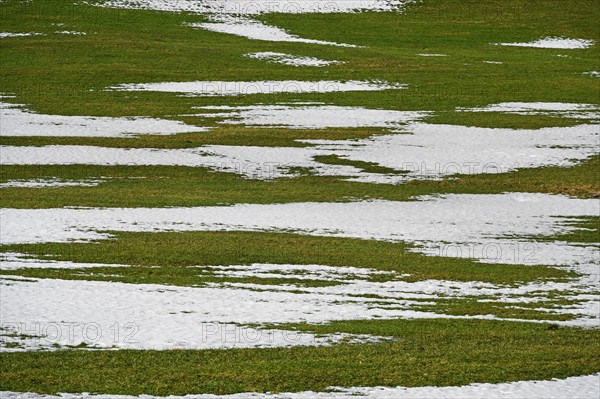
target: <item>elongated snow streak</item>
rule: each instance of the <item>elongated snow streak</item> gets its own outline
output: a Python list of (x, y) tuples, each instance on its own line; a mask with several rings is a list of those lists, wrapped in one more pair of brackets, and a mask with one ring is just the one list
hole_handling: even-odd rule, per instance
[(550, 102), (507, 102), (494, 104), (479, 108), (458, 108), (457, 111), (462, 112), (495, 112), (520, 115), (537, 115), (552, 116), (564, 118), (579, 119), (585, 119), (595, 121), (600, 121), (600, 107), (593, 104), (567, 103)]
[(291, 80), (289, 81), (209, 81), (173, 82), (126, 84), (122, 84), (108, 88), (114, 90), (127, 91), (169, 92), (197, 96), (233, 96), (257, 94), (300, 93), (324, 93), (395, 90), (407, 88), (405, 84), (372, 81), (297, 81)]
[[(367, 309), (364, 305), (349, 306), (330, 304), (326, 295), (322, 301), (317, 296), (291, 301), (295, 294), (219, 288), (168, 287), (163, 285), (127, 284), (110, 282), (40, 279), (20, 281), (13, 277), (0, 280), (1, 309), (3, 317), (0, 343), (17, 342), (24, 346), (13, 351), (49, 349), (55, 344), (62, 347), (84, 343), (97, 348), (142, 349), (201, 349), (330, 345), (341, 340), (348, 340), (355, 343), (380, 341), (385, 338), (366, 335), (334, 334), (319, 336), (309, 333), (248, 327), (241, 326), (257, 321), (264, 323), (285, 319), (290, 320), (322, 310), (330, 315), (335, 311)], [(25, 326), (34, 338), (13, 337), (14, 333), (22, 334)], [(283, 312), (283, 317), (278, 317), (276, 312)], [(11, 348), (1, 348), (5, 352)]]
[[(598, 153), (598, 125), (591, 125), (524, 130), (437, 125), (409, 122), (423, 116), (423, 113), (379, 110), (366, 110), (354, 113), (352, 107), (335, 107), (295, 108), (289, 113), (286, 107), (266, 106), (258, 109), (251, 107), (231, 111), (225, 106), (222, 110), (227, 112), (200, 115), (204, 117), (226, 118), (220, 123), (228, 123), (262, 127), (271, 126), (302, 128), (347, 127), (380, 127), (395, 131), (406, 131), (412, 134), (387, 134), (359, 140), (301, 140), (313, 146), (303, 147), (266, 147), (209, 145), (197, 148), (180, 149), (128, 148), (112, 148), (85, 146), (1, 146), (0, 165), (153, 165), (203, 167), (256, 179), (273, 179), (293, 176), (299, 166), (321, 176), (330, 176), (370, 183), (398, 184), (413, 180), (430, 180), (456, 175), (491, 174), (510, 172), (521, 169), (549, 166), (571, 166)], [(324, 163), (317, 157), (331, 155), (346, 160), (370, 163), (385, 167), (395, 173), (365, 172), (359, 163), (355, 166)]]
[(43, 36), (45, 35), (41, 33), (31, 32), (25, 33), (5, 32), (0, 32), (0, 39), (5, 38), (25, 37), (36, 36)]
[[(417, 201), (406, 202), (390, 201), (366, 201), (341, 203), (242, 204), (226, 207), (164, 208), (1, 209), (3, 228), (0, 232), (0, 241), (4, 244), (62, 242), (103, 239), (111, 236), (104, 231), (129, 231), (133, 232), (242, 230), (251, 231), (295, 231), (299, 234), (413, 242), (424, 246), (414, 250), (434, 255), (466, 257), (492, 263), (575, 265), (593, 262), (597, 253), (595, 247), (578, 246), (557, 242), (536, 242), (535, 250), (523, 248), (525, 255), (510, 250), (511, 246), (531, 244), (528, 240), (510, 238), (518, 236), (552, 235), (574, 230), (567, 222), (569, 217), (596, 216), (600, 199), (576, 199), (558, 195), (523, 193), (509, 193), (492, 195), (452, 195), (419, 197)], [(471, 253), (457, 251), (462, 244), (473, 246)], [(492, 245), (497, 251), (483, 251), (486, 245)]]
[(495, 45), (519, 47), (545, 48), (550, 49), (585, 49), (594, 45), (594, 40), (588, 39), (575, 39), (559, 37), (547, 37), (534, 41), (529, 42), (497, 43)]
[(275, 63), (292, 66), (301, 67), (323, 67), (335, 64), (340, 64), (340, 61), (327, 60), (323, 60), (313, 57), (309, 57), (295, 56), (290, 54), (274, 52), (257, 52), (245, 54), (246, 57), (266, 61), (271, 63)]
[(2, 122), (0, 126), (0, 136), (39, 136), (70, 137), (133, 137), (137, 134), (151, 134), (168, 135), (187, 132), (203, 132), (208, 130), (207, 128), (190, 125), (178, 121), (141, 117), (104, 117), (49, 115), (35, 113), (17, 105), (0, 102), (0, 118)]
[(179, 12), (239, 15), (253, 15), (269, 13), (301, 14), (312, 13), (348, 13), (364, 11), (401, 11), (406, 4), (411, 4), (411, 0), (278, 0), (206, 0), (202, 1), (190, 0), (110, 0), (98, 4), (99, 6), (116, 8), (135, 9), (143, 9), (172, 12)]
[(278, 42), (289, 42), (328, 45), (342, 47), (361, 47), (351, 44), (342, 43), (313, 39), (303, 38), (288, 32), (284, 29), (275, 26), (267, 25), (259, 21), (250, 18), (242, 17), (233, 17), (226, 15), (210, 16), (210, 22), (194, 23), (189, 23), (185, 25), (193, 28), (234, 35), (244, 37), (252, 40), (256, 40)]
[(94, 187), (106, 181), (101, 179), (75, 180), (69, 180), (54, 178), (52, 179), (42, 179), (20, 180), (13, 180), (2, 183), (0, 183), (0, 188), (51, 188), (74, 187)]
[(76, 394), (62, 393), (58, 396), (33, 393), (25, 393), (5, 391), (0, 391), (0, 396), (6, 399), (154, 399), (354, 399), (358, 398), (367, 399), (477, 399), (481, 398), (492, 399), (512, 399), (519, 398), (538, 399), (561, 398), (596, 399), (600, 396), (600, 385), (598, 381), (600, 374), (572, 377), (564, 379), (554, 379), (547, 381), (539, 381), (531, 380), (493, 384), (487, 383), (474, 383), (469, 385), (459, 386), (434, 387), (430, 386), (420, 387), (353, 387), (349, 388), (341, 387), (331, 387), (325, 392), (317, 392), (309, 391), (274, 394), (265, 394), (253, 392), (224, 395), (215, 395), (209, 394), (163, 397), (148, 395), (138, 396), (122, 395)]

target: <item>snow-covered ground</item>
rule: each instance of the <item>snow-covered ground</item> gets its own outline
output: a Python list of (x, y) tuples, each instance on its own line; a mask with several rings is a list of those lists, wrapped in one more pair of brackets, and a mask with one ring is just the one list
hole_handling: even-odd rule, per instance
[[(527, 193), (507, 193), (494, 195), (473, 195), (461, 194), (419, 197), (417, 201), (404, 202), (383, 200), (336, 203), (242, 204), (231, 206), (221, 206), (186, 208), (114, 208), (2, 209), (0, 215), (4, 227), (0, 232), (0, 241), (5, 244), (60, 242), (105, 239), (111, 236), (104, 231), (129, 231), (133, 232), (242, 230), (251, 231), (293, 231), (301, 234), (410, 242), (422, 245), (414, 250), (434, 255), (466, 257), (493, 263), (570, 265), (594, 263), (598, 249), (593, 246), (586, 247), (560, 242), (542, 242), (514, 237), (549, 236), (575, 230), (569, 223), (572, 217), (597, 216), (600, 199), (577, 199), (559, 195)], [(469, 252), (456, 250), (464, 246), (472, 248)], [(522, 248), (535, 241), (535, 248)]]
[(152, 83), (122, 84), (110, 87), (111, 90), (130, 91), (169, 92), (201, 97), (222, 96), (235, 96), (257, 94), (300, 93), (327, 93), (394, 90), (407, 88), (405, 84), (373, 81), (333, 81), (329, 80), (317, 81), (308, 81), (289, 80), (285, 81), (205, 81), (183, 82), (168, 82)]
[(503, 46), (524, 47), (558, 49), (585, 49), (594, 45), (594, 40), (588, 39), (576, 39), (560, 37), (547, 37), (529, 42), (512, 42), (497, 43), (495, 44)]
[(34, 32), (19, 33), (15, 32), (0, 32), (0, 39), (5, 38), (25, 37), (36, 36), (42, 36), (45, 34)]
[[(260, 126), (287, 122), (294, 127), (334, 127), (349, 126), (380, 127), (407, 133), (382, 135), (358, 140), (301, 140), (312, 146), (302, 147), (271, 147), (210, 145), (188, 149), (113, 148), (86, 146), (1, 146), (0, 165), (171, 165), (209, 168), (219, 171), (239, 174), (253, 179), (270, 179), (293, 176), (297, 167), (306, 168), (320, 176), (336, 176), (362, 182), (396, 184), (412, 180), (437, 179), (454, 175), (493, 174), (546, 166), (571, 166), (598, 153), (598, 125), (584, 125), (526, 130), (439, 125), (410, 122), (424, 116), (421, 112), (373, 110), (357, 113), (343, 107), (319, 108), (324, 111), (300, 109), (291, 113), (277, 106), (235, 111), (222, 123), (238, 123)], [(314, 157), (334, 155), (345, 160), (368, 162), (388, 168), (396, 173), (368, 173), (358, 166), (322, 163)], [(213, 117), (225, 117), (230, 114), (227, 108), (222, 114), (216, 113)]]
[(520, 398), (535, 399), (562, 399), (566, 398), (589, 399), (597, 399), (600, 395), (600, 374), (572, 377), (547, 381), (522, 381), (494, 384), (478, 383), (462, 386), (436, 387), (354, 387), (350, 388), (336, 387), (331, 387), (329, 392), (305, 392), (272, 394), (250, 393), (242, 393), (231, 395), (193, 395), (161, 397), (148, 395), (138, 396), (112, 395), (76, 394), (43, 395), (31, 393), (0, 392), (0, 396), (7, 399), (355, 399), (359, 398), (370, 399), (463, 399), (467, 398), (510, 399)]
[(342, 47), (360, 47), (355, 45), (321, 40), (304, 38), (290, 33), (286, 30), (275, 26), (267, 25), (260, 21), (240, 16), (234, 17), (227, 15), (214, 15), (209, 17), (210, 22), (187, 23), (186, 26), (193, 28), (234, 35), (243, 37), (254, 40), (277, 42), (289, 42), (328, 45)]
[(554, 116), (563, 118), (580, 119), (586, 119), (596, 121), (600, 121), (600, 107), (594, 104), (564, 103), (539, 102), (535, 103), (519, 102), (507, 102), (503, 103), (494, 104), (479, 108), (458, 108), (457, 111), (464, 112), (495, 112), (520, 115), (537, 115)]
[(102, 179), (69, 180), (67, 179), (51, 178), (53, 179), (41, 179), (19, 180), (13, 180), (2, 183), (0, 183), (0, 188), (50, 188), (73, 187), (93, 187), (99, 185), (106, 180)]
[(315, 39), (302, 38), (279, 27), (267, 25), (252, 17), (260, 14), (271, 13), (301, 14), (312, 13), (347, 13), (365, 11), (375, 11), (384, 12), (388, 11), (401, 12), (406, 5), (414, 0), (306, 0), (299, 1), (293, 0), (208, 0), (204, 1), (184, 0), (112, 0), (97, 4), (104, 7), (156, 10), (170, 12), (183, 12), (201, 14), (210, 22), (196, 22), (186, 24), (191, 27), (220, 33), (229, 34), (245, 37), (249, 39), (265, 41), (306, 43), (347, 47), (361, 47), (356, 45)]
[(149, 134), (168, 135), (189, 132), (203, 132), (208, 130), (207, 128), (190, 125), (178, 121), (143, 117), (105, 117), (50, 115), (36, 113), (28, 110), (21, 105), (0, 102), (0, 117), (2, 121), (0, 125), (0, 136), (44, 136), (67, 137), (133, 137), (138, 134)]
[[(2, 346), (1, 351), (13, 351), (51, 349), (54, 343), (61, 348), (80, 345), (83, 341), (89, 346), (106, 349), (217, 349), (251, 347), (273, 347), (307, 345), (329, 345), (338, 341), (352, 339), (355, 343), (376, 341), (386, 338), (363, 335), (333, 334), (323, 336), (294, 331), (248, 327), (247, 324), (289, 322), (308, 320), (333, 320), (357, 315), (362, 319), (378, 314), (393, 315), (397, 312), (380, 309), (369, 309), (368, 304), (357, 300), (352, 303), (336, 303), (342, 296), (323, 294), (299, 294), (219, 287), (203, 288), (91, 281), (77, 281), (46, 279), (21, 279), (13, 277), (0, 279), (0, 308), (2, 312), (2, 329), (0, 343), (19, 342), (23, 347), (6, 348)], [(31, 335), (26, 338), (11, 336), (15, 333)]]
[(241, 15), (254, 15), (266, 13), (283, 13), (294, 14), (317, 13), (346, 13), (364, 11), (400, 11), (405, 5), (410, 4), (413, 0), (280, 0), (206, 0), (202, 1), (192, 0), (109, 0), (99, 4), (99, 6), (130, 9), (143, 9), (173, 12), (180, 12)]
[(332, 60), (324, 60), (313, 57), (295, 56), (290, 54), (275, 52), (255, 52), (245, 54), (246, 57), (266, 61), (272, 63), (301, 67), (305, 66), (310, 67), (322, 67), (335, 64), (339, 64), (343, 62)]

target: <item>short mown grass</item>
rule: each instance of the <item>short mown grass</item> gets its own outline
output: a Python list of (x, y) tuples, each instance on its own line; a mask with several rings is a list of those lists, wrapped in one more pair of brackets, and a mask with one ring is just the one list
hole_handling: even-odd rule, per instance
[(478, 382), (496, 383), (532, 379), (539, 380), (597, 373), (600, 369), (600, 331), (571, 328), (557, 328), (553, 325), (475, 320), (367, 320), (295, 327), (322, 333), (339, 332), (392, 336), (396, 339), (386, 343), (355, 345), (343, 344), (330, 347), (301, 347), (274, 349), (143, 351), (87, 351), (63, 350), (52, 352), (0, 354), (0, 390), (47, 393), (70, 392), (100, 392), (108, 394), (126, 394), (181, 395), (197, 393), (229, 394), (239, 392), (260, 392), (323, 391), (332, 386), (436, 386), (463, 385)]
[[(598, 80), (583, 73), (598, 70), (600, 8), (595, 0), (425, 0), (412, 3), (404, 14), (386, 13), (287, 15), (273, 14), (257, 17), (303, 37), (357, 44), (365, 48), (345, 48), (307, 44), (266, 42), (189, 28), (182, 24), (206, 19), (199, 15), (92, 7), (96, 1), (5, 1), (0, 2), (0, 23), (2, 32), (42, 32), (45, 36), (1, 39), (0, 93), (16, 95), (3, 101), (24, 104), (40, 114), (161, 117), (211, 127), (210, 132), (126, 138), (0, 137), (0, 145), (83, 145), (149, 148), (190, 148), (205, 145), (306, 146), (300, 139), (362, 139), (388, 131), (370, 128), (305, 130), (276, 128), (260, 129), (221, 124), (219, 119), (181, 115), (201, 112), (193, 107), (316, 101), (336, 105), (398, 110), (433, 111), (425, 122), (472, 126), (534, 129), (551, 126), (571, 126), (589, 121), (554, 117), (455, 112), (457, 107), (477, 107), (502, 101), (598, 103)], [(111, 351), (67, 350), (31, 353), (0, 353), (0, 390), (43, 393), (82, 392), (165, 395), (199, 393), (275, 392), (311, 390), (322, 391), (332, 386), (439, 386), (559, 378), (600, 372), (600, 331), (533, 323), (454, 319), (450, 320), (356, 320), (317, 325), (281, 325), (322, 334), (342, 332), (396, 337), (392, 342), (312, 348), (152, 351)], [(439, 181), (414, 181), (399, 185), (377, 185), (345, 181), (343, 176), (323, 177), (307, 175), (262, 182), (199, 168), (148, 166), (1, 166), (0, 181), (42, 178), (83, 179), (108, 178), (97, 187), (40, 188), (0, 188), (0, 208), (208, 206), (241, 203), (271, 203), (343, 201), (368, 199), (413, 200), (420, 195), (452, 193), (489, 194), (508, 192), (540, 192), (586, 198), (600, 198), (600, 156), (571, 167), (545, 167), (500, 174), (455, 176)], [(115, 239), (101, 242), (2, 246), (0, 250), (27, 253), (64, 260), (132, 265), (127, 267), (68, 270), (55, 269), (4, 271), (2, 277), (81, 279), (188, 286), (222, 281), (278, 283), (294, 280), (218, 279), (188, 266), (263, 263), (318, 264), (365, 267), (410, 274), (405, 280), (437, 279), (487, 282), (510, 285), (535, 281), (563, 280), (574, 275), (556, 267), (482, 264), (472, 260), (424, 256), (411, 252), (408, 244), (323, 237), (306, 237), (283, 233), (195, 232), (191, 233), (115, 233)], [(105, 90), (110, 86), (125, 83), (199, 80), (249, 81), (258, 80), (383, 80), (408, 84), (404, 90), (318, 94), (264, 94), (233, 97), (185, 97), (170, 93), (139, 93)], [(534, 319), (542, 314), (520, 304), (520, 309), (467, 299), (439, 302), (432, 310), (463, 316), (481, 314)], [(344, 61), (326, 68), (298, 68), (242, 57), (247, 52), (272, 51)], [(550, 35), (596, 40), (596, 44), (585, 51), (504, 47), (493, 43), (533, 41)], [(597, 219), (588, 219), (578, 226), (590, 229), (551, 238), (584, 243), (598, 243)], [(390, 172), (374, 164), (352, 163), (365, 171)], [(565, 305), (564, 293), (555, 293), (548, 307)], [(320, 158), (328, 164), (351, 164), (341, 157)], [(56, 35), (59, 30), (85, 31), (87, 36)], [(444, 53), (448, 57), (419, 57), (418, 53)], [(483, 61), (503, 62), (493, 66)]]
[[(198, 271), (186, 267), (208, 265), (240, 265), (258, 263), (318, 265), (363, 267), (411, 275), (403, 278), (408, 281), (431, 279), (463, 281), (481, 281), (505, 285), (549, 279), (566, 279), (574, 274), (554, 267), (537, 266), (484, 264), (472, 259), (427, 256), (410, 251), (410, 244), (346, 238), (304, 236), (286, 233), (232, 232), (193, 232), (141, 233), (115, 232), (115, 240), (105, 240), (89, 243), (60, 243), (5, 245), (0, 247), (3, 251), (48, 256), (52, 259), (79, 262), (132, 265), (131, 269), (127, 268), (104, 268), (97, 270), (86, 269), (85, 273), (119, 274), (125, 277), (110, 277), (104, 278), (116, 281), (186, 285), (200, 284), (205, 282)], [(75, 278), (83, 270), (53, 269), (23, 269), (2, 273), (36, 277)], [(160, 265), (159, 269), (147, 268)], [(146, 266), (138, 269), (133, 266)]]

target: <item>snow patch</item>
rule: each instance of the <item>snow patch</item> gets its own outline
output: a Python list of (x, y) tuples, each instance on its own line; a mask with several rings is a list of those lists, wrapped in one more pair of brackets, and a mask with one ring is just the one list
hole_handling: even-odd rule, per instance
[[(598, 125), (585, 125), (526, 130), (469, 127), (415, 123), (403, 128), (412, 134), (388, 134), (360, 140), (300, 140), (313, 146), (306, 147), (269, 147), (208, 145), (198, 148), (178, 149), (130, 148), (111, 148), (87, 146), (1, 146), (1, 165), (153, 165), (203, 167), (256, 179), (271, 179), (296, 176), (297, 168), (306, 168), (320, 176), (332, 176), (370, 183), (398, 184), (413, 180), (440, 179), (448, 176), (461, 175), (507, 173), (519, 169), (547, 166), (571, 166), (598, 153)], [(303, 119), (302, 115), (310, 115), (313, 111), (299, 111), (290, 123), (305, 123), (305, 127), (375, 126), (399, 129), (401, 121), (416, 117), (415, 113), (377, 110), (352, 119), (351, 114), (337, 113), (331, 108), (331, 119), (326, 118), (327, 114), (317, 115), (318, 120)], [(346, 160), (374, 163), (397, 173), (369, 173), (357, 166), (322, 163), (315, 157), (333, 155)], [(271, 113), (256, 115), (256, 123), (279, 122), (284, 123), (290, 116), (278, 109)], [(255, 114), (242, 114), (241, 118), (255, 118)], [(233, 118), (222, 123), (241, 122)], [(261, 110), (273, 111), (264, 106)]]
[(244, 37), (252, 40), (256, 40), (278, 42), (290, 42), (327, 45), (342, 47), (361, 47), (356, 45), (304, 38), (291, 34), (284, 29), (274, 26), (267, 25), (260, 21), (243, 17), (233, 17), (226, 15), (210, 16), (210, 22), (194, 23), (185, 24), (189, 27)]
[(431, 113), (423, 111), (405, 111), (374, 109), (359, 107), (324, 105), (312, 103), (298, 104), (288, 104), (241, 106), (220, 106), (196, 107), (196, 109), (213, 111), (209, 113), (191, 114), (198, 117), (223, 119), (222, 124), (239, 124), (247, 126), (268, 128), (274, 126), (295, 129), (319, 129), (336, 127), (341, 128), (370, 127), (378, 127), (392, 129), (400, 129), (408, 123), (423, 119)]
[(208, 128), (189, 125), (179, 121), (140, 117), (104, 117), (49, 115), (36, 113), (23, 108), (19, 105), (0, 102), (0, 117), (2, 121), (0, 128), (0, 136), (43, 136), (66, 137), (132, 137), (137, 134), (153, 134), (168, 135), (186, 132), (206, 132)]
[(50, 395), (4, 391), (0, 392), (0, 396), (7, 399), (354, 399), (358, 398), (371, 399), (465, 399), (472, 398), (505, 399), (523, 398), (534, 399), (562, 399), (566, 398), (589, 399), (597, 399), (600, 395), (600, 385), (598, 381), (600, 374), (585, 376), (571, 377), (564, 379), (554, 379), (547, 381), (537, 381), (533, 380), (501, 383), (496, 384), (484, 383), (477, 383), (461, 386), (431, 387), (433, 386), (417, 387), (353, 387), (349, 388), (337, 387), (330, 387), (328, 392), (316, 392), (310, 391), (283, 393), (279, 394), (249, 392), (229, 395), (216, 395), (208, 394), (162, 397), (147, 395), (138, 396), (120, 395), (75, 394), (63, 393), (56, 395)]
[(93, 187), (97, 186), (105, 181), (100, 179), (76, 180), (68, 180), (57, 178), (50, 179), (41, 179), (19, 180), (13, 180), (2, 183), (0, 183), (0, 188), (51, 188), (74, 187)]
[(496, 43), (496, 45), (506, 46), (539, 48), (560, 49), (585, 49), (594, 45), (594, 40), (588, 39), (575, 39), (559, 37), (547, 37), (535, 41), (527, 42), (501, 43)]
[(456, 108), (460, 112), (496, 112), (521, 115), (539, 115), (563, 117), (563, 118), (600, 120), (600, 107), (593, 104), (571, 103), (549, 102), (506, 102), (504, 103), (493, 104), (480, 108)]
[(32, 32), (25, 33), (5, 32), (0, 32), (0, 39), (3, 38), (27, 37), (32, 36), (46, 36), (42, 33)]
[[(600, 199), (578, 199), (557, 195), (525, 193), (508, 193), (492, 195), (451, 195), (419, 197), (417, 201), (366, 201), (343, 203), (245, 204), (187, 208), (116, 208), (0, 209), (3, 227), (0, 233), (0, 241), (5, 244), (83, 241), (110, 238), (106, 231), (150, 232), (157, 231), (212, 231), (231, 230), (254, 231), (287, 231), (318, 236), (348, 237), (392, 241), (404, 241), (417, 244), (415, 251), (438, 256), (453, 256), (476, 259), (491, 263), (563, 265), (593, 264), (596, 260), (598, 248), (594, 246), (573, 245), (563, 242), (535, 243), (534, 248), (524, 248), (533, 241), (513, 238), (527, 236), (549, 236), (575, 230), (568, 223), (572, 217), (597, 216)], [(472, 246), (472, 252), (456, 251), (462, 246)], [(514, 251), (520, 245), (522, 251)]]
[(112, 0), (100, 3), (99, 5), (105, 7), (133, 9), (143, 9), (172, 12), (180, 12), (237, 15), (255, 15), (269, 13), (301, 14), (312, 13), (350, 13), (364, 11), (377, 11), (381, 12), (394, 11), (401, 11), (405, 5), (410, 4), (412, 0), (304, 0), (300, 1), (294, 0), (206, 0), (202, 1), (190, 0)]
[[(59, 347), (76, 346), (85, 343), (89, 347), (108, 349), (215, 349), (261, 347), (317, 346), (330, 345), (340, 341), (353, 343), (376, 342), (388, 338), (338, 333), (320, 336), (305, 332), (247, 327), (243, 324), (269, 323), (281, 321), (339, 318), (347, 314), (365, 311), (367, 317), (371, 312), (362, 304), (334, 304), (331, 296), (321, 296), (220, 288), (200, 288), (108, 282), (43, 279), (20, 280), (0, 278), (1, 290), (2, 329), (11, 333), (35, 332), (35, 337), (22, 339), (23, 348), (13, 348), (12, 351), (47, 349), (55, 345)], [(1, 348), (5, 352), (11, 348)]]
[(272, 52), (257, 52), (245, 54), (246, 57), (253, 58), (269, 62), (299, 67), (300, 66), (321, 67), (343, 63), (338, 61), (323, 60), (313, 57), (304, 57), (296, 56), (284, 53)]
[(122, 84), (110, 87), (108, 89), (123, 91), (141, 91), (178, 93), (193, 96), (209, 97), (214, 96), (233, 96), (257, 94), (300, 93), (327, 93), (361, 91), (376, 91), (405, 89), (406, 85), (398, 83), (393, 83), (374, 81), (301, 81), (290, 80), (286, 81), (207, 81), (179, 82), (142, 83), (136, 84)]

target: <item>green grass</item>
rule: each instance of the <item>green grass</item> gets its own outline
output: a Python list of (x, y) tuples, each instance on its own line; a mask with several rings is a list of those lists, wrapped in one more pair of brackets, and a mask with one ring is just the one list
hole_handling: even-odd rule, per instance
[(352, 345), (345, 344), (319, 348), (301, 347), (277, 349), (146, 351), (80, 351), (64, 350), (55, 352), (0, 354), (0, 390), (47, 393), (68, 392), (95, 392), (127, 394), (182, 395), (191, 393), (282, 392), (311, 390), (322, 391), (331, 386), (442, 386), (486, 382), (496, 383), (526, 379), (547, 379), (595, 373), (600, 369), (600, 331), (552, 327), (546, 324), (536, 324), (467, 320), (371, 320), (340, 322), (317, 326), (297, 326), (321, 333), (333, 332), (364, 333), (395, 337), (395, 341), (378, 344)]
[[(0, 137), (0, 145), (86, 145), (127, 148), (191, 148), (209, 144), (300, 147), (302, 139), (356, 140), (388, 132), (373, 128), (304, 130), (276, 128), (261, 129), (221, 124), (219, 119), (180, 115), (200, 112), (191, 107), (304, 101), (383, 109), (434, 111), (425, 121), (432, 123), (523, 129), (574, 125), (588, 121), (554, 117), (455, 112), (457, 107), (477, 107), (501, 101), (598, 103), (599, 80), (582, 73), (598, 69), (600, 8), (597, 0), (425, 0), (411, 5), (404, 14), (388, 13), (285, 15), (263, 15), (258, 18), (302, 37), (357, 44), (365, 48), (345, 48), (310, 44), (265, 42), (184, 27), (183, 23), (203, 21), (203, 16), (100, 8), (72, 0), (22, 2), (13, 0), (0, 2), (1, 32), (43, 32), (46, 36), (1, 39), (0, 92), (17, 96), (3, 101), (25, 104), (35, 112), (65, 115), (120, 116), (138, 115), (174, 119), (211, 128), (210, 132), (126, 138)], [(36, 353), (0, 353), (0, 390), (47, 393), (68, 392), (94, 392), (110, 394), (170, 394), (324, 390), (330, 386), (436, 386), (558, 378), (600, 372), (600, 331), (531, 323), (466, 320), (366, 320), (336, 322), (323, 325), (280, 325), (322, 334), (342, 332), (397, 337), (391, 342), (318, 348), (256, 349), (207, 351), (104, 351), (70, 350)], [(406, 280), (442, 279), (512, 285), (524, 282), (562, 280), (574, 276), (562, 269), (540, 266), (481, 264), (468, 259), (429, 257), (410, 252), (408, 244), (275, 233), (219, 232), (178, 233), (115, 233), (116, 239), (101, 242), (4, 246), (0, 249), (80, 262), (119, 263), (130, 267), (69, 270), (35, 269), (1, 272), (4, 280), (13, 276), (150, 283), (187, 286), (218, 282), (243, 282), (320, 287), (324, 282), (290, 279), (222, 278), (189, 266), (264, 263), (317, 264), (364, 267), (410, 275)], [(599, 155), (572, 167), (547, 167), (490, 175), (453, 176), (439, 181), (414, 181), (401, 185), (377, 185), (345, 181), (343, 176), (323, 177), (308, 175), (262, 182), (199, 168), (148, 166), (0, 166), (0, 181), (41, 178), (86, 179), (109, 178), (97, 187), (0, 188), (0, 208), (208, 206), (241, 203), (337, 202), (360, 199), (415, 200), (416, 196), (443, 193), (493, 194), (507, 192), (542, 192), (585, 198), (600, 198)], [(120, 92), (105, 89), (114, 84), (196, 80), (250, 81), (255, 80), (383, 80), (408, 84), (405, 90), (319, 94), (250, 95), (235, 97), (183, 97), (172, 93)], [(548, 293), (546, 303), (510, 307), (509, 303), (481, 302), (468, 297), (415, 305), (420, 309), (464, 316), (490, 314), (502, 317), (563, 320), (573, 316), (547, 314), (534, 309), (538, 306), (550, 309), (571, 304), (567, 292)], [(246, 52), (273, 51), (346, 62), (323, 68), (298, 68), (242, 57)], [(596, 40), (595, 46), (585, 50), (558, 50), (494, 46), (496, 42), (532, 41), (549, 35)], [(584, 243), (598, 243), (598, 218), (573, 219), (578, 231), (557, 236), (532, 238)], [(317, 160), (332, 165), (352, 165), (369, 172), (393, 172), (375, 164), (326, 155)], [(57, 30), (86, 31), (86, 36), (56, 35)], [(445, 53), (447, 57), (418, 57), (418, 53)], [(503, 62), (500, 66), (483, 63), (487, 60)], [(392, 274), (377, 277), (382, 280), (396, 276)]]
[[(533, 3), (527, 0), (428, 0), (401, 15), (393, 13), (266, 15), (260, 18), (304, 37), (345, 42), (368, 46), (364, 48), (345, 48), (307, 44), (252, 41), (241, 37), (191, 29), (181, 23), (203, 20), (199, 16), (135, 10), (117, 10), (97, 8), (67, 0), (26, 3), (9, 1), (2, 4), (2, 24), (5, 31), (35, 31), (49, 34), (43, 37), (3, 39), (3, 56), (0, 60), (2, 91), (16, 93), (18, 102), (30, 103), (37, 112), (90, 115), (136, 115), (165, 116), (188, 113), (192, 105), (244, 104), (295, 100), (331, 102), (342, 105), (357, 105), (382, 108), (451, 111), (460, 106), (474, 106), (503, 101), (559, 101), (597, 103), (597, 80), (581, 73), (597, 69), (598, 45), (586, 50), (561, 50), (503, 47), (490, 44), (496, 42), (527, 41), (554, 35), (600, 40), (600, 35), (595, 27), (600, 15), (595, 0), (562, 1), (540, 0)], [(169, 93), (128, 93), (103, 90), (109, 85), (132, 82), (215, 80), (260, 80), (264, 79), (337, 80), (385, 80), (410, 84), (408, 89), (361, 93), (252, 95), (238, 98), (183, 98)], [(266, 68), (263, 61), (246, 58), (241, 54), (254, 51), (276, 51), (346, 61), (326, 68), (302, 68), (273, 64)], [(67, 23), (66, 28), (89, 32), (88, 36), (63, 36), (52, 34), (57, 22)], [(422, 52), (443, 52), (449, 57), (418, 57)], [(502, 61), (503, 65), (485, 65), (484, 60)], [(566, 52), (573, 58), (556, 58)]]
[[(66, 261), (143, 266), (142, 268), (104, 268), (95, 270), (43, 269), (26, 269), (2, 273), (34, 277), (80, 278), (145, 283), (166, 283), (178, 285), (202, 284), (207, 281), (197, 271), (186, 266), (219, 265), (234, 265), (258, 263), (346, 266), (373, 268), (379, 270), (412, 275), (404, 279), (411, 281), (434, 279), (461, 281), (482, 281), (497, 284), (509, 284), (547, 279), (563, 279), (574, 275), (569, 272), (551, 267), (525, 265), (494, 265), (479, 263), (470, 259), (427, 256), (408, 251), (412, 247), (408, 244), (346, 238), (314, 237), (282, 233), (230, 232), (127, 233), (114, 233), (117, 239), (86, 243), (62, 243), (6, 245), (0, 247), (3, 251), (39, 255)], [(124, 277), (81, 276), (80, 272), (91, 273), (118, 274)], [(147, 266), (161, 266), (155, 270)]]
[(410, 200), (420, 195), (440, 193), (496, 194), (506, 192), (537, 192), (561, 194), (586, 198), (600, 197), (600, 178), (597, 172), (600, 165), (600, 157), (595, 157), (574, 167), (548, 167), (532, 169), (522, 169), (516, 172), (480, 175), (466, 175), (456, 178), (452, 177), (439, 181), (413, 181), (400, 185), (372, 184), (346, 181), (341, 177), (304, 176), (295, 178), (284, 178), (273, 181), (249, 180), (233, 174), (211, 172), (202, 168), (159, 166), (84, 166), (80, 165), (34, 166), (0, 166), (0, 181), (44, 178), (81, 179), (114, 178), (94, 187), (32, 188), (1, 188), (0, 206), (8, 208), (48, 208), (68, 206), (121, 207), (202, 206), (241, 203), (335, 202), (362, 199)]

